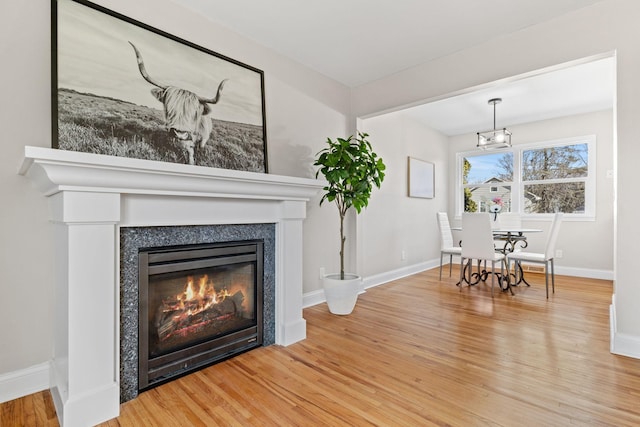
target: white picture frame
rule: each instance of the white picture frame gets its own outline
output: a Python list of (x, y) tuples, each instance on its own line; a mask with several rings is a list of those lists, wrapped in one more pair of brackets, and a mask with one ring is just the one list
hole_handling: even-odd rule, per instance
[(434, 184), (435, 172), (435, 167), (434, 163), (414, 158), (409, 156), (408, 159), (408, 196), (411, 197), (431, 199), (435, 197), (435, 188)]

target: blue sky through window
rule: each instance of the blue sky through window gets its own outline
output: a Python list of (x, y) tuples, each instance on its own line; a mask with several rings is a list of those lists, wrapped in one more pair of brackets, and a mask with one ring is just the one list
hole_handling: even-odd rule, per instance
[(469, 184), (485, 182), (491, 178), (496, 176), (505, 171), (500, 168), (498, 161), (503, 156), (508, 155), (513, 156), (513, 153), (496, 153), (490, 154), (466, 157), (466, 160), (472, 165), (469, 171), (468, 180)]

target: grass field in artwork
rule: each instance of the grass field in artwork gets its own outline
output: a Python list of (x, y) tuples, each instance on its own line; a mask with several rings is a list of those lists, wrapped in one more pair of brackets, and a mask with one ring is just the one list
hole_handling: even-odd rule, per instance
[[(58, 89), (58, 148), (68, 150), (187, 164), (186, 154), (181, 145), (176, 143), (166, 129), (162, 111), (111, 98), (82, 93), (67, 89)], [(199, 165), (204, 166), (256, 172), (265, 172), (263, 129), (259, 126), (210, 119), (213, 124), (209, 141), (204, 147)]]

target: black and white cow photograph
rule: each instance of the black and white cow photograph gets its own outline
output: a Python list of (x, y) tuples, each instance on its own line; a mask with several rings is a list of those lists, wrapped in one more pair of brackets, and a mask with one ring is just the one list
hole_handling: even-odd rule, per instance
[(52, 24), (54, 29), (53, 80), (53, 148), (192, 165), (267, 173), (265, 108), (264, 103), (264, 76), (262, 71), (83, 0), (57, 0)]

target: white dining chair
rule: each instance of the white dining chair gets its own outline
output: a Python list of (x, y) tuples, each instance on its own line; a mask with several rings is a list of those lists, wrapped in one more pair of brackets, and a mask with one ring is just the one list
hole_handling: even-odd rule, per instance
[(503, 229), (518, 229), (522, 227), (522, 223), (521, 214), (514, 212), (507, 212), (498, 214), (498, 218), (499, 226), (498, 228)]
[(549, 277), (549, 269), (551, 272), (552, 292), (555, 293), (554, 262), (555, 250), (560, 227), (563, 217), (563, 213), (555, 213), (546, 243), (544, 253), (526, 252), (522, 251), (518, 252), (514, 252), (507, 254), (507, 271), (510, 271), (510, 264), (513, 260), (515, 264), (515, 274), (522, 273), (522, 262), (541, 263), (545, 265), (545, 277), (546, 297), (549, 297), (548, 287)]
[(505, 255), (495, 251), (492, 228), (492, 219), (489, 213), (462, 213), (462, 248), (460, 270), (460, 291), (464, 282), (464, 261), (469, 260), (470, 275), (474, 258), (479, 261), (491, 262), (491, 270), (489, 273), (492, 279), (491, 284), (491, 292), (492, 298), (495, 279), (495, 266), (496, 262), (500, 262), (500, 277), (504, 277), (504, 271)]
[[(496, 232), (495, 229), (500, 230), (517, 230), (522, 228), (522, 221), (520, 213), (510, 212), (499, 213), (497, 221), (494, 221), (494, 239), (496, 242), (496, 249), (504, 253), (509, 251), (520, 250), (514, 245), (509, 245), (509, 242), (514, 242), (514, 233), (500, 232)], [(500, 241), (504, 242), (506, 243), (500, 243)]]
[(440, 281), (442, 275), (443, 257), (445, 254), (450, 256), (449, 264), (450, 268), (449, 277), (451, 277), (452, 271), (452, 265), (453, 255), (461, 255), (462, 248), (454, 246), (452, 233), (448, 217), (446, 212), (437, 212), (437, 218), (440, 234), (440, 241), (441, 245), (440, 254)]

